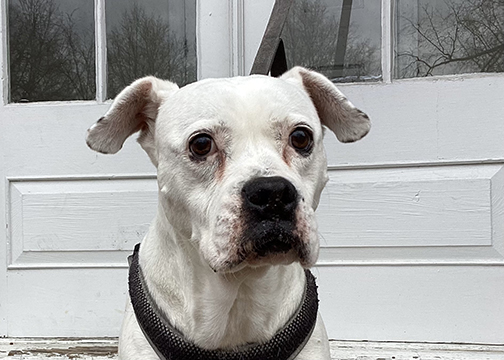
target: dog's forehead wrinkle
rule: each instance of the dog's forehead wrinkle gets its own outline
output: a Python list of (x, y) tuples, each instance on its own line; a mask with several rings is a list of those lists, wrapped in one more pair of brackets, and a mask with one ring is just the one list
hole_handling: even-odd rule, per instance
[(296, 86), (285, 81), (274, 78), (262, 76), (254, 76), (252, 77), (239, 77), (228, 79), (208, 79), (191, 84), (184, 87), (172, 95), (171, 101), (166, 103), (167, 107), (173, 108), (174, 103), (176, 107), (180, 107), (188, 111), (201, 112), (203, 108), (205, 112), (221, 113), (223, 108), (235, 109), (239, 109), (241, 113), (249, 107), (259, 110), (273, 106), (277, 108), (280, 106), (291, 109), (296, 109), (302, 113), (306, 111), (307, 106), (313, 107), (309, 98), (306, 93), (302, 91)]

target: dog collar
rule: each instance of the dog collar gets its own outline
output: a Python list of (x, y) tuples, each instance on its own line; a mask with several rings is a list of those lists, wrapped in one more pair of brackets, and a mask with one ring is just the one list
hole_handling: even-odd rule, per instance
[(145, 336), (161, 360), (291, 360), (295, 358), (304, 347), (310, 337), (316, 323), (318, 308), (318, 301), (317, 288), (314, 277), (309, 270), (305, 270), (306, 280), (306, 287), (301, 304), (287, 324), (281, 329), (268, 342), (243, 345), (233, 351), (227, 350), (209, 350), (199, 347), (187, 339), (169, 323), (152, 300), (138, 262), (138, 255), (140, 244), (136, 244), (133, 255), (128, 258), (130, 264), (129, 273), (129, 292), (133, 308), (138, 322)]

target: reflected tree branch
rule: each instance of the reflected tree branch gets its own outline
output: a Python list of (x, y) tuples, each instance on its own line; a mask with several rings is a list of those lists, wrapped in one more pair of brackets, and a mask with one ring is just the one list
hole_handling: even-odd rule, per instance
[[(292, 5), (287, 22), (282, 32), (287, 58), (288, 67), (300, 65), (322, 72), (334, 81), (346, 80), (344, 81), (360, 80), (365, 76), (381, 74), (381, 66), (378, 47), (371, 45), (370, 39), (361, 38), (356, 25), (349, 24), (340, 26), (341, 17), (349, 21), (349, 13), (347, 8), (347, 17), (329, 10), (325, 2), (318, 0), (296, 0)], [(346, 39), (346, 42), (340, 42), (340, 49), (337, 49), (339, 37)], [(349, 33), (346, 34), (340, 33), (341, 27)], [(344, 44), (345, 51), (340, 50)]]
[[(418, 45), (416, 49), (399, 53), (398, 58), (411, 58), (411, 62), (402, 65), (400, 77), (419, 76), (427, 76), (448, 73), (473, 72), (504, 72), (504, 30), (503, 26), (504, 10), (504, 0), (473, 0), (465, 1), (445, 0), (444, 5), (444, 10), (434, 9), (430, 6), (422, 7), (422, 15), (417, 22), (406, 18), (408, 26), (413, 29), (418, 38)], [(416, 74), (411, 74), (412, 68), (416, 68)]]
[(172, 32), (168, 23), (159, 17), (149, 15), (139, 3), (135, 3), (131, 8), (123, 13), (120, 23), (109, 32), (108, 39), (108, 96), (113, 97), (123, 88), (137, 78), (147, 75), (152, 75), (160, 78), (169, 79), (182, 85), (195, 80), (196, 76), (196, 70), (195, 63), (186, 59), (187, 51), (185, 41)]
[[(87, 38), (78, 35), (73, 28), (74, 24), (72, 14), (63, 14), (55, 4), (53, 0), (18, 0), (9, 2), (9, 41), (11, 101), (25, 101), (89, 99), (94, 98), (94, 41), (92, 34)], [(94, 32), (91, 24), (89, 33)], [(82, 76), (88, 72), (90, 76)], [(91, 52), (85, 49), (93, 49)]]

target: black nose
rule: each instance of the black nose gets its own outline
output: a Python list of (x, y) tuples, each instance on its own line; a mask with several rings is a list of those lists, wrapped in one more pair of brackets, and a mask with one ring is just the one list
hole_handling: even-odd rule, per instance
[(296, 189), (291, 182), (284, 178), (278, 177), (261, 177), (250, 180), (243, 186), (242, 193), (244, 201), (244, 208), (252, 213), (256, 216), (263, 219), (280, 220), (293, 220), (298, 198)]

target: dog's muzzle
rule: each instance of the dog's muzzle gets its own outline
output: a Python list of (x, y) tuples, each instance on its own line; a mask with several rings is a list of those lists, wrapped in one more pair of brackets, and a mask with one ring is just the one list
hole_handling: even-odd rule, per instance
[(296, 238), (293, 234), (296, 227), (296, 211), (298, 204), (298, 194), (293, 184), (283, 177), (274, 176), (276, 177), (259, 177), (246, 182), (242, 189), (243, 211), (247, 219), (246, 240), (252, 242), (252, 247), (255, 253), (259, 256), (264, 256), (273, 253), (285, 253), (292, 249), (295, 244)]

